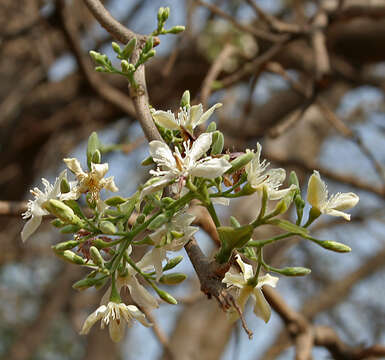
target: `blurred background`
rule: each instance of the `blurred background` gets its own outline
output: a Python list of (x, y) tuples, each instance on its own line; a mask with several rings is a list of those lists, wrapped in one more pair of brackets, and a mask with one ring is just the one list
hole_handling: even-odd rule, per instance
[[(304, 241), (294, 239), (269, 248), (265, 257), (274, 266), (296, 265), (310, 267), (313, 272), (305, 278), (281, 278), (277, 289), (288, 305), (315, 324), (333, 327), (342, 341), (354, 347), (385, 343), (385, 242), (384, 238), (385, 160), (385, 124), (384, 105), (385, 71), (385, 0), (312, 1), (308, 0), (218, 0), (207, 2), (191, 0), (112, 0), (103, 2), (114, 17), (137, 33), (149, 34), (155, 29), (157, 9), (161, 6), (170, 6), (171, 14), (167, 26), (186, 25), (184, 34), (163, 36), (156, 55), (146, 66), (150, 102), (156, 109), (177, 110), (182, 91), (189, 89), (195, 102), (202, 102), (206, 107), (216, 102), (225, 104), (216, 113), (215, 120), (225, 136), (226, 147), (233, 152), (255, 147), (258, 141), (263, 145), (263, 156), (275, 166), (297, 171), (305, 194), (307, 180), (313, 169), (318, 169), (329, 185), (329, 193), (353, 191), (360, 195), (360, 203), (352, 213), (352, 221), (347, 224), (339, 218), (323, 217), (312, 226), (315, 237), (347, 243), (353, 250), (350, 254), (330, 253)], [(267, 326), (247, 309), (246, 319), (255, 336), (250, 342), (239, 324), (231, 325), (214, 300), (205, 300), (188, 259), (178, 269), (190, 274), (183, 286), (167, 289), (181, 301), (177, 306), (163, 305), (153, 314), (167, 345), (161, 344), (152, 330), (134, 324), (121, 344), (113, 344), (106, 333), (95, 326), (88, 337), (79, 337), (78, 332), (87, 315), (98, 306), (103, 291), (76, 292), (70, 285), (82, 276), (82, 269), (64, 263), (53, 255), (50, 246), (64, 238), (46, 222), (25, 245), (19, 236), (23, 225), (20, 215), (33, 186), (40, 186), (42, 176), (52, 181), (64, 167), (63, 157), (77, 156), (84, 165), (86, 140), (92, 131), (97, 131), (103, 143), (122, 145), (104, 156), (122, 194), (129, 196), (148, 175), (148, 170), (139, 164), (148, 154), (146, 141), (140, 128), (123, 78), (94, 72), (88, 51), (93, 49), (113, 56), (109, 34), (97, 24), (82, 1), (2, 0), (0, 4), (0, 319), (0, 359), (128, 359), (294, 359), (294, 347), (284, 323), (274, 311)], [(232, 211), (242, 224), (257, 214), (258, 198), (232, 202), (230, 209), (218, 206), (224, 218)], [(201, 230), (196, 238), (209, 255), (215, 248), (215, 242)], [(329, 359), (331, 354), (325, 347), (313, 347), (313, 359)], [(256, 232), (255, 238), (264, 238), (272, 235), (267, 230)]]

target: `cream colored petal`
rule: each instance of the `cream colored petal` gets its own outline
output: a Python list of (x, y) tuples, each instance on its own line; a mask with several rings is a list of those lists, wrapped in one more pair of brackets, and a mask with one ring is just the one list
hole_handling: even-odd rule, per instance
[(81, 330), (80, 333), (82, 335), (88, 334), (92, 326), (103, 317), (107, 309), (108, 308), (104, 305), (101, 305), (96, 311), (89, 315), (85, 321)]
[(147, 321), (145, 316), (136, 306), (132, 305), (127, 305), (126, 308), (127, 310), (133, 318), (140, 322), (143, 325), (147, 327), (149, 327), (153, 325)]
[(199, 121), (203, 113), (203, 109), (202, 104), (198, 104), (198, 105), (191, 106), (190, 110), (190, 114), (187, 125), (186, 123), (185, 126), (187, 127), (193, 129), (199, 124)]
[(344, 212), (332, 209), (326, 208), (327, 209), (323, 209), (322, 213), (332, 216), (339, 217), (343, 217), (345, 220), (350, 221), (351, 215)]
[(359, 201), (359, 197), (354, 193), (351, 192), (347, 193), (339, 193), (333, 196), (328, 202), (327, 206), (330, 208), (337, 210), (346, 210), (355, 207)]
[(29, 221), (25, 224), (22, 230), (21, 235), (22, 241), (25, 242), (37, 229), (40, 225), (42, 220), (42, 217), (40, 216), (35, 216), (33, 214)]
[(328, 193), (326, 185), (321, 179), (320, 175), (318, 171), (314, 170), (314, 171), (309, 180), (308, 185), (307, 196), (307, 200), (311, 206), (317, 209), (321, 209), (327, 201)]
[(103, 187), (108, 190), (112, 192), (117, 192), (119, 190), (115, 183), (114, 182), (114, 177), (112, 176), (105, 179), (104, 180), (104, 185)]
[(121, 319), (117, 319), (115, 320), (111, 320), (109, 324), (109, 330), (110, 338), (116, 343), (120, 342), (123, 338), (125, 334), (126, 323)]
[(108, 163), (99, 164), (91, 163), (91, 171), (94, 176), (96, 176), (97, 179), (100, 180), (105, 176), (108, 171), (109, 166)]
[(242, 271), (243, 275), (245, 281), (247, 281), (254, 276), (253, 273), (253, 267), (249, 264), (246, 263), (242, 261), (241, 257), (238, 253), (236, 256), (236, 260), (240, 267)]
[(276, 287), (276, 285), (279, 279), (280, 278), (272, 276), (269, 274), (265, 274), (267, 275), (261, 276), (259, 277), (257, 287), (260, 288), (265, 285), (268, 285), (272, 287)]
[(202, 157), (209, 149), (211, 145), (212, 141), (212, 134), (210, 133), (203, 133), (195, 140), (189, 152), (188, 153), (189, 158), (193, 161), (196, 161)]
[(159, 125), (170, 130), (177, 130), (179, 129), (179, 125), (176, 120), (174, 115), (170, 110), (166, 112), (167, 111), (157, 110), (159, 111), (154, 111), (152, 112), (152, 116), (155, 122)]
[(279, 200), (283, 198), (287, 195), (292, 191), (296, 189), (296, 185), (292, 184), (289, 188), (280, 190), (270, 190), (268, 194), (270, 200)]
[(151, 156), (155, 162), (159, 163), (159, 165), (165, 166), (169, 168), (169, 169), (173, 169), (176, 168), (176, 162), (171, 150), (168, 145), (163, 142), (155, 140), (149, 143), (149, 151)]
[(139, 305), (141, 307), (146, 308), (150, 310), (156, 308), (160, 307), (159, 306), (156, 300), (145, 288), (145, 287), (140, 284), (139, 283), (135, 276), (131, 276), (127, 282), (126, 283), (130, 291), (131, 296), (135, 303)]
[(79, 161), (75, 158), (66, 158), (62, 160), (66, 163), (66, 164), (69, 169), (78, 177), (79, 175), (84, 176), (86, 175), (84, 171), (83, 171)]
[(222, 104), (221, 103), (217, 103), (209, 109), (201, 116), (199, 120), (196, 124), (197, 125), (199, 125), (206, 122), (211, 116), (216, 109), (222, 106)]
[(243, 275), (239, 274), (231, 273), (229, 270), (225, 275), (222, 281), (222, 282), (227, 284), (228, 286), (232, 285), (237, 287), (240, 288), (244, 287), (246, 284), (245, 279), (244, 281)]
[(158, 178), (158, 181), (147, 186), (141, 191), (140, 197), (140, 201), (147, 195), (151, 194), (160, 190), (167, 186), (170, 182), (174, 180), (176, 178), (171, 174), (164, 176)]
[(190, 173), (192, 176), (201, 177), (209, 179), (214, 179), (224, 174), (227, 170), (231, 168), (230, 164), (225, 158), (221, 157), (222, 158), (213, 158), (209, 159), (197, 164), (191, 169)]
[(253, 292), (253, 296), (255, 301), (254, 311), (255, 315), (263, 319), (266, 324), (269, 320), (271, 315), (271, 309), (262, 292), (259, 288), (255, 288)]

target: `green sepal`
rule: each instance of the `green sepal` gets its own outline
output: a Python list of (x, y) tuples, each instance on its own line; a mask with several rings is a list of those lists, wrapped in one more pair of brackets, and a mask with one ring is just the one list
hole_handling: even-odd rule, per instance
[(52, 246), (52, 249), (56, 252), (61, 252), (66, 250), (70, 250), (79, 245), (80, 242), (76, 240), (69, 240), (71, 241), (62, 242)]
[(189, 90), (187, 90), (183, 93), (180, 103), (181, 108), (187, 107), (190, 106), (190, 94)]
[(159, 280), (160, 283), (168, 285), (175, 285), (180, 283), (184, 281), (187, 277), (187, 275), (182, 273), (169, 273), (171, 274), (166, 274), (162, 276)]
[(81, 229), (80, 226), (72, 224), (68, 224), (68, 225), (63, 226), (60, 231), (63, 234), (70, 234), (78, 232)]
[(72, 288), (79, 291), (84, 290), (93, 286), (98, 287), (102, 285), (103, 285), (106, 280), (106, 276), (104, 275), (101, 277), (87, 277), (76, 282), (72, 285)]
[(154, 162), (152, 157), (150, 156), (148, 157), (141, 162), (142, 167), (143, 166), (147, 166), (155, 164), (155, 162)]
[(296, 234), (300, 236), (307, 237), (308, 235), (308, 230), (304, 228), (294, 224), (286, 220), (282, 219), (272, 219), (268, 221), (269, 224), (274, 225), (275, 225), (286, 231)]
[(94, 154), (95, 151), (100, 149), (100, 142), (98, 136), (96, 132), (92, 132), (88, 139), (87, 150), (86, 155), (87, 153), (87, 163), (89, 170), (91, 170), (91, 166), (92, 158)]
[(183, 256), (181, 255), (176, 257), (175, 257), (169, 260), (168, 261), (164, 267), (163, 266), (163, 271), (166, 271), (171, 269), (175, 267), (183, 260)]
[(212, 144), (211, 155), (217, 155), (222, 153), (224, 145), (224, 137), (222, 133), (219, 131), (217, 130), (212, 133)]
[(227, 169), (226, 173), (232, 173), (238, 170), (239, 170), (249, 163), (253, 158), (255, 153), (249, 152), (246, 153), (239, 156), (231, 162), (230, 163), (232, 167), (228, 170)]
[(68, 180), (65, 178), (64, 177), (61, 181), (60, 186), (60, 191), (62, 194), (70, 192), (70, 186)]
[(136, 38), (132, 38), (126, 45), (122, 51), (121, 54), (121, 58), (124, 59), (128, 60), (131, 56), (136, 46), (137, 40)]
[(217, 261), (220, 263), (226, 263), (229, 259), (234, 249), (241, 248), (250, 240), (253, 233), (254, 227), (249, 224), (237, 228), (226, 226), (222, 226), (217, 228), (218, 235), (221, 241), (221, 247), (219, 251), (216, 256)]

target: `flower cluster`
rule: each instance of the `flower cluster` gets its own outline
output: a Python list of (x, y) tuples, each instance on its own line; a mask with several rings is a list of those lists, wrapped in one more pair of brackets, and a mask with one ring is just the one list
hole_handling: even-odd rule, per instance
[[(206, 208), (216, 228), (221, 245), (214, 259), (219, 264), (226, 264), (230, 269), (221, 279), (235, 300), (235, 306), (230, 311), (230, 318), (235, 319), (243, 312), (248, 299), (252, 299), (255, 314), (267, 322), (272, 311), (261, 290), (264, 285), (276, 286), (278, 278), (268, 274), (272, 272), (288, 276), (300, 276), (308, 274), (311, 270), (301, 267), (274, 268), (263, 261), (263, 248), (279, 239), (252, 240), (254, 229), (264, 225), (275, 226), (285, 232), (278, 236), (280, 240), (296, 235), (332, 251), (341, 252), (351, 251), (348, 246), (336, 242), (319, 240), (310, 235), (308, 227), (322, 214), (342, 217), (349, 221), (350, 215), (343, 212), (357, 205), (358, 196), (353, 193), (329, 195), (325, 184), (316, 170), (309, 180), (307, 198), (311, 208), (306, 219), (304, 199), (295, 173), (291, 173), (286, 184), (286, 171), (280, 168), (270, 168), (266, 160), (261, 160), (262, 147), (258, 143), (255, 150), (247, 150), (243, 153), (233, 153), (224, 150), (224, 137), (212, 121), (199, 136), (195, 133), (198, 125), (203, 125), (221, 104), (216, 104), (204, 113), (202, 105), (190, 105), (189, 92), (184, 92), (178, 116), (171, 112), (152, 109), (152, 115), (165, 141), (152, 141), (149, 145), (150, 158), (144, 162), (156, 166), (148, 171), (152, 177), (130, 197), (116, 196), (105, 199), (102, 191), (118, 192), (113, 177), (105, 177), (108, 171), (108, 163), (101, 163), (103, 148), (95, 132), (90, 136), (87, 151), (88, 170), (83, 170), (78, 160), (71, 157), (63, 160), (74, 176), (74, 180), (68, 181), (65, 169), (52, 185), (43, 178), (44, 191), (35, 188), (31, 191), (35, 199), (28, 202), (28, 209), (22, 218), (29, 219), (20, 233), (24, 242), (38, 227), (43, 217), (50, 214), (56, 218), (51, 223), (65, 234), (72, 234), (72, 239), (53, 245), (54, 253), (68, 262), (88, 268), (90, 272), (72, 286), (79, 290), (107, 286), (99, 308), (87, 317), (80, 334), (87, 334), (92, 326), (100, 319), (102, 328), (108, 325), (112, 340), (119, 341), (124, 337), (125, 326), (137, 320), (145, 326), (151, 326), (144, 314), (158, 308), (160, 300), (176, 305), (175, 297), (161, 288), (163, 284), (174, 285), (181, 283), (186, 277), (184, 273), (170, 272), (182, 261), (182, 256), (175, 256), (175, 252), (181, 250), (200, 228), (192, 225), (196, 218), (187, 211), (192, 202)], [(251, 223), (240, 224), (234, 216), (230, 218), (231, 227), (222, 225), (215, 208), (215, 203), (228, 204), (232, 199), (248, 196), (255, 193), (259, 195), (260, 210)], [(297, 217), (293, 222), (280, 218), (291, 206), (295, 206)], [(133, 304), (125, 304), (120, 296), (122, 288), (128, 289)], [(144, 245), (148, 246), (138, 262), (138, 248)]]

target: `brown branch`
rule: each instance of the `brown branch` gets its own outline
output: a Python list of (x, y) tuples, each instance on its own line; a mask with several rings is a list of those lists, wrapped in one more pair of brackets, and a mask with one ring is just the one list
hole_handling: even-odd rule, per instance
[(258, 38), (272, 42), (278, 42), (282, 40), (281, 36), (275, 35), (260, 29), (256, 29), (255, 27), (249, 25), (245, 25), (240, 23), (233, 17), (225, 12), (215, 5), (206, 2), (202, 0), (195, 0), (196, 3), (200, 5), (205, 7), (213, 13), (229, 21), (233, 25), (240, 30), (246, 32), (250, 33)]
[(0, 215), (11, 216), (19, 216), (24, 212), (27, 210), (27, 202), (23, 201), (19, 202), (15, 201), (0, 201)]

